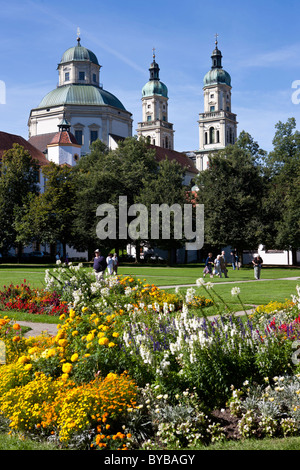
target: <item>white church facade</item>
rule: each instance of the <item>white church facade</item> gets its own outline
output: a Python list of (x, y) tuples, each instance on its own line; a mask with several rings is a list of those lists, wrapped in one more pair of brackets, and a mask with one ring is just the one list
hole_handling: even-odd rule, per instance
[(57, 132), (58, 127), (64, 118), (70, 125), (70, 129), (81, 148), (81, 155), (89, 153), (91, 143), (98, 139), (102, 140), (108, 147), (112, 149), (117, 147), (119, 139), (123, 139), (132, 136), (132, 114), (128, 111), (117, 97), (103, 88), (100, 81), (100, 65), (96, 56), (93, 52), (81, 45), (80, 39), (78, 36), (76, 46), (70, 48), (65, 51), (58, 66), (59, 81), (58, 86), (47, 94), (36, 107), (31, 110), (28, 122), (29, 134), (29, 142), (43, 152), (46, 152), (47, 147)]

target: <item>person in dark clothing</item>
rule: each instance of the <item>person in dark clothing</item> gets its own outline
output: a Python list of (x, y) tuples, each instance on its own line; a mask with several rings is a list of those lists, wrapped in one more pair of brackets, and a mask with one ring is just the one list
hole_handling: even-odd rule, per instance
[(105, 270), (107, 266), (107, 264), (104, 256), (102, 256), (98, 248), (96, 251), (95, 249), (95, 256), (94, 260), (93, 267), (96, 277), (97, 282), (99, 282), (103, 281), (103, 278)]
[(254, 267), (254, 275), (255, 279), (259, 280), (260, 278), (261, 269), (263, 262), (262, 258), (257, 254), (252, 261), (252, 263)]
[(212, 270), (214, 266), (214, 262), (213, 255), (212, 253), (209, 253), (205, 263), (205, 267), (203, 273), (205, 278), (206, 273), (210, 275), (210, 277), (214, 277), (213, 276)]

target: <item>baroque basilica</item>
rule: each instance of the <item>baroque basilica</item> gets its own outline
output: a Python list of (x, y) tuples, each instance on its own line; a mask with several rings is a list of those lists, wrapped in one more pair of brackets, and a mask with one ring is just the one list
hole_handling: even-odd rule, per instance
[[(67, 49), (63, 54), (57, 67), (58, 73), (58, 85), (41, 100), (37, 107), (31, 109), (28, 121), (29, 137), (27, 141), (19, 136), (0, 132), (0, 161), (4, 151), (10, 148), (13, 143), (22, 141), (22, 145), (38, 160), (41, 167), (51, 161), (59, 165), (75, 166), (82, 155), (89, 153), (91, 143), (98, 139), (104, 142), (109, 149), (115, 149), (120, 141), (132, 136), (133, 119), (130, 111), (126, 109), (119, 98), (103, 88), (100, 77), (101, 66), (96, 55), (81, 44), (81, 39), (78, 33), (76, 45)], [(186, 170), (184, 183), (193, 187), (193, 178), (208, 167), (208, 156), (235, 143), (237, 136), (237, 117), (231, 106), (231, 96), (232, 90), (230, 73), (223, 69), (222, 54), (218, 47), (218, 35), (216, 35), (215, 46), (211, 56), (211, 67), (203, 79), (204, 110), (199, 113), (198, 127), (199, 131), (199, 148), (184, 152), (176, 151), (174, 141), (174, 129), (168, 115), (168, 88), (160, 79), (160, 69), (153, 49), (153, 59), (149, 69), (149, 79), (142, 89), (142, 121), (138, 123), (136, 134), (138, 138), (145, 137), (149, 142), (149, 146), (155, 150), (155, 157), (157, 161), (165, 159), (175, 160)], [(261, 251), (266, 263), (289, 264), (289, 252), (277, 253), (275, 258)], [(40, 187), (43, 192), (44, 182), (40, 171)]]
[[(132, 114), (126, 109), (120, 100), (101, 86), (100, 71), (101, 67), (95, 54), (81, 44), (81, 40), (78, 35), (76, 46), (71, 47), (64, 52), (58, 67), (58, 86), (47, 94), (36, 107), (31, 110), (28, 122), (29, 134), (28, 142), (42, 152), (48, 160), (60, 164), (75, 165), (81, 155), (88, 153), (92, 142), (99, 138), (111, 149), (115, 149), (121, 139), (132, 136)], [(142, 121), (138, 123), (136, 131), (138, 138), (145, 137), (156, 150), (158, 159), (163, 155), (175, 159), (187, 168), (187, 182), (198, 172), (207, 168), (208, 155), (225, 147), (237, 138), (237, 125), (236, 116), (231, 109), (231, 77), (222, 67), (222, 55), (216, 38), (215, 47), (211, 55), (212, 63), (211, 68), (203, 79), (204, 109), (199, 115), (199, 148), (185, 153), (176, 151), (174, 143), (174, 129), (168, 115), (168, 88), (160, 79), (160, 69), (153, 50), (153, 59), (149, 69), (149, 81), (142, 87)]]

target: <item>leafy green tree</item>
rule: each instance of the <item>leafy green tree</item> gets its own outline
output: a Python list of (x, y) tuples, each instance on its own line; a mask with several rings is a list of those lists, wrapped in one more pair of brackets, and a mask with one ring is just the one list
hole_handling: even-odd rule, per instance
[[(143, 192), (136, 200), (147, 207), (149, 217), (147, 222), (148, 228), (148, 236), (149, 244), (152, 248), (157, 247), (168, 251), (168, 264), (174, 263), (176, 256), (176, 249), (182, 247), (184, 243), (184, 223), (183, 219), (184, 211), (184, 205), (189, 203), (187, 194), (187, 190), (183, 185), (183, 180), (185, 173), (181, 165), (176, 162), (165, 159), (159, 163), (157, 174), (148, 181), (145, 180)], [(170, 233), (166, 233), (164, 238), (163, 233), (165, 221), (160, 217), (158, 221), (156, 216), (154, 221), (152, 209), (154, 204), (161, 208), (166, 204), (166, 215), (170, 214)], [(157, 221), (156, 235), (160, 236), (156, 239), (152, 239), (151, 234), (151, 229)], [(182, 230), (182, 234), (179, 234), (179, 238), (176, 238), (176, 226), (177, 220)], [(174, 216), (177, 212), (180, 217), (175, 221)], [(175, 210), (169, 211), (172, 205)]]
[(300, 163), (300, 133), (296, 129), (296, 120), (290, 117), (285, 124), (280, 121), (276, 124), (276, 130), (273, 142), (273, 151), (270, 152), (266, 161), (267, 170), (270, 175), (269, 193), (265, 203), (268, 208), (272, 207), (271, 212), (273, 216), (272, 227), (272, 239), (274, 248), (292, 250), (292, 260), (293, 264), (297, 264), (297, 258), (296, 253), (300, 246), (300, 206), (299, 201)]
[(39, 168), (37, 163), (32, 158), (29, 152), (21, 146), (15, 143), (12, 148), (4, 153), (1, 166), (0, 187), (0, 251), (7, 252), (13, 247), (18, 247), (21, 254), (22, 248), (17, 239), (17, 233), (15, 225), (16, 214), (21, 212), (28, 202), (31, 196), (38, 194), (39, 189), (38, 180), (38, 176)]
[(62, 244), (63, 248), (63, 257), (66, 258), (66, 248), (67, 244), (72, 245), (72, 233), (71, 229), (73, 217), (73, 206), (75, 198), (75, 191), (73, 173), (71, 168), (67, 166), (60, 166), (50, 161), (49, 165), (43, 168), (43, 173), (46, 178), (45, 189), (43, 193), (31, 197), (27, 206), (26, 211), (19, 215), (16, 222), (16, 226), (18, 233), (18, 240), (24, 244), (34, 241), (38, 241), (39, 243), (55, 245), (59, 240)]
[(236, 143), (209, 157), (209, 168), (199, 174), (197, 184), (199, 188), (198, 197), (199, 202), (204, 204), (205, 224), (205, 243), (220, 247), (229, 245), (235, 248), (241, 253), (245, 249), (256, 249), (262, 241), (263, 228), (262, 203), (264, 188), (263, 172), (259, 161), (262, 155), (249, 134), (243, 133)]
[[(132, 205), (144, 186), (144, 180), (157, 172), (157, 165), (154, 158), (154, 152), (150, 150), (145, 141), (132, 138), (128, 138), (119, 144), (118, 148), (112, 151), (108, 151), (104, 144), (99, 141), (93, 143), (90, 154), (83, 157), (75, 168), (76, 192), (76, 199), (74, 209), (73, 234), (75, 247), (88, 250), (90, 258), (96, 246), (100, 246), (105, 250), (117, 249), (125, 247), (129, 240), (120, 238), (119, 233), (119, 216), (118, 209), (120, 196), (126, 197), (128, 206)], [(96, 230), (99, 220), (96, 216), (97, 207), (105, 203), (113, 206), (116, 210), (117, 221), (116, 226), (116, 239), (99, 239)]]

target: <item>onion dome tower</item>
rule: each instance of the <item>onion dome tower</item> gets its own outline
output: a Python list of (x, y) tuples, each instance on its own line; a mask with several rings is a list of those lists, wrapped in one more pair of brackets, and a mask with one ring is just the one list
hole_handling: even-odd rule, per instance
[(155, 59), (155, 51), (153, 48), (153, 60), (149, 69), (150, 75), (149, 80), (142, 89), (142, 122), (139, 122), (137, 131), (138, 137), (144, 137), (148, 139), (152, 145), (170, 149), (174, 149), (174, 135), (173, 124), (168, 122), (168, 90), (166, 85), (160, 80), (159, 73), (160, 69), (158, 64)]
[(207, 168), (209, 154), (215, 153), (217, 151), (223, 149), (228, 145), (235, 143), (237, 136), (237, 127), (236, 114), (233, 114), (231, 108), (231, 77), (229, 73), (223, 69), (222, 62), (222, 54), (218, 47), (218, 35), (216, 35), (215, 46), (211, 56), (212, 62), (211, 68), (204, 77), (203, 81), (204, 103), (204, 113), (199, 113), (199, 151), (196, 152), (196, 165), (199, 171)]

